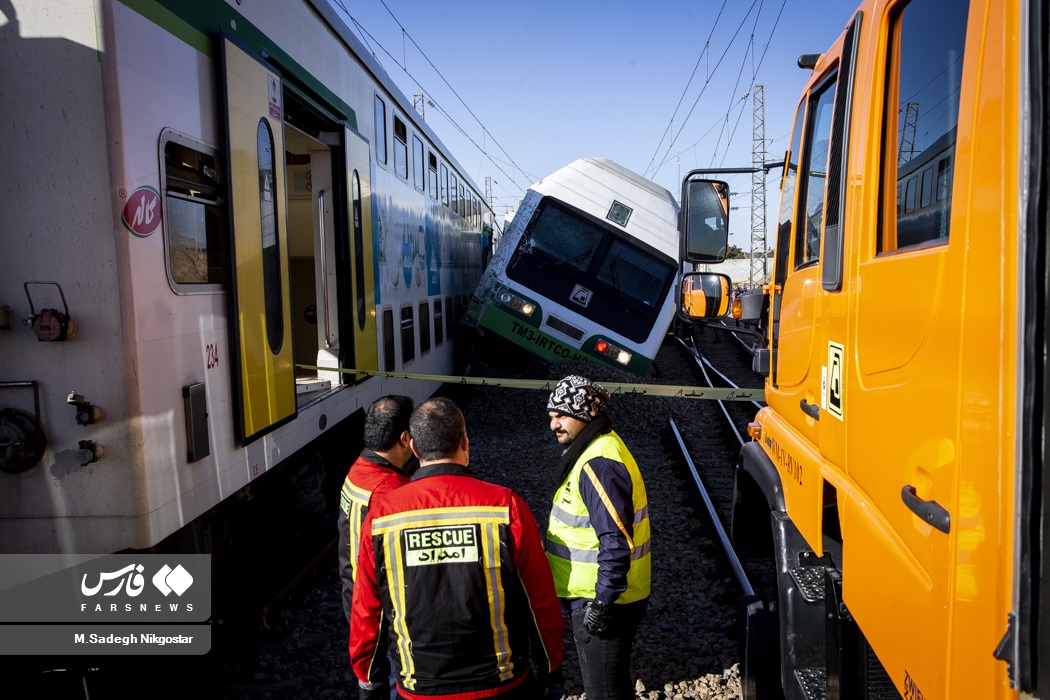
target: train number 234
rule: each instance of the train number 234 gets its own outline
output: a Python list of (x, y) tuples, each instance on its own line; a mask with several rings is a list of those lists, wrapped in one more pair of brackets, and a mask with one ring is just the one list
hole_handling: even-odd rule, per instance
[(219, 365), (219, 360), (218, 345), (213, 343), (206, 345), (206, 353), (207, 369), (211, 369)]

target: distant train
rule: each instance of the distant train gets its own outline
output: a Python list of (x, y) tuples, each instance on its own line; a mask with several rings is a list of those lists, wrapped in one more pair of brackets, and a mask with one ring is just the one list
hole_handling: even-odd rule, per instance
[(678, 267), (679, 240), (677, 230), (678, 205), (670, 192), (605, 158), (585, 158), (572, 162), (530, 187), (475, 291), (463, 325), (470, 336), (464, 363), (474, 369), (478, 362), (504, 373), (521, 374), (543, 365), (584, 358), (643, 374), (648, 371), (675, 314), (673, 293)]
[[(339, 373), (338, 368), (451, 373), (453, 330), (480, 276), (492, 233), (492, 212), (469, 177), (326, 0), (255, 0), (245, 4), (213, 0), (105, 0), (77, 3), (16, 0), (7, 4), (0, 62), (20, 69), (5, 72), (5, 91), (12, 95), (0, 132), (10, 186), (0, 188), (4, 250), (0, 266), (0, 553), (102, 553), (151, 547), (280, 466), (344, 427), (379, 395), (396, 392), (424, 399), (438, 384)], [(336, 469), (345, 469), (354, 455), (343, 441)]]

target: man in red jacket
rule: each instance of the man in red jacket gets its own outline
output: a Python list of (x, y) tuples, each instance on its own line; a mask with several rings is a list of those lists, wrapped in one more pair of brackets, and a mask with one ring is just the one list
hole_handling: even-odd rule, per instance
[[(382, 651), (380, 621), (389, 620), (392, 627), (391, 646), (398, 674), (398, 695), (407, 700), (475, 700), (498, 697), (502, 700), (523, 700), (543, 697), (545, 685), (550, 694), (560, 698), (564, 624), (537, 526), (525, 501), (512, 490), (477, 479), (468, 468), (469, 446), (463, 414), (449, 398), (426, 400), (411, 416), (411, 443), (421, 466), (406, 485), (373, 500), (363, 528), (351, 619), (350, 658), (365, 698), (369, 683), (379, 679), (375, 669)], [(539, 682), (531, 673), (529, 657), (539, 669)]]
[(409, 421), (414, 406), (411, 397), (389, 394), (374, 401), (366, 413), (363, 430), (363, 442), (365, 447), (349, 470), (342, 486), (337, 524), (339, 539), (338, 557), (343, 596), (344, 612), (349, 622), (361, 527), (372, 497), (383, 494), (408, 482), (411, 473), (409, 462), (416, 462), (410, 446)]
[[(363, 428), (363, 440), (365, 447), (349, 470), (342, 487), (337, 525), (338, 531), (338, 556), (344, 612), (349, 622), (361, 529), (372, 498), (392, 490), (408, 482), (412, 470), (417, 464), (409, 443), (409, 420), (414, 406), (411, 398), (399, 395), (389, 395), (377, 399), (367, 410)], [(386, 655), (384, 641), (375, 672), (377, 680), (371, 685), (372, 697), (383, 700), (389, 700), (393, 684), (390, 664)]]

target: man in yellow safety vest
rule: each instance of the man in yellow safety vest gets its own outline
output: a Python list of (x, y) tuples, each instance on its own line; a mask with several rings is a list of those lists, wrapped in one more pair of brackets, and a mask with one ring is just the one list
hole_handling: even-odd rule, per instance
[(586, 378), (571, 375), (558, 382), (548, 401), (549, 426), (563, 447), (561, 482), (555, 492), (545, 544), (558, 596), (569, 611), (587, 700), (633, 700), (635, 694), (630, 672), (631, 646), (648, 604), (651, 569), (648, 505), (644, 483), (636, 462), (604, 412), (610, 396), (603, 386)]

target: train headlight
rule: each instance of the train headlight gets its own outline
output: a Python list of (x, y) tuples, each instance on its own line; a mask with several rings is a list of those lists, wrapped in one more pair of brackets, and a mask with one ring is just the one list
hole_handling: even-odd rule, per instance
[(604, 354), (608, 349), (609, 345), (605, 341), (599, 340), (596, 344), (595, 349), (600, 353)]
[(501, 292), (498, 298), (500, 303), (526, 316), (531, 316), (535, 309), (535, 305), (530, 303), (506, 290)]
[(632, 357), (630, 353), (620, 350), (615, 359), (620, 363), (624, 365), (628, 365)]

